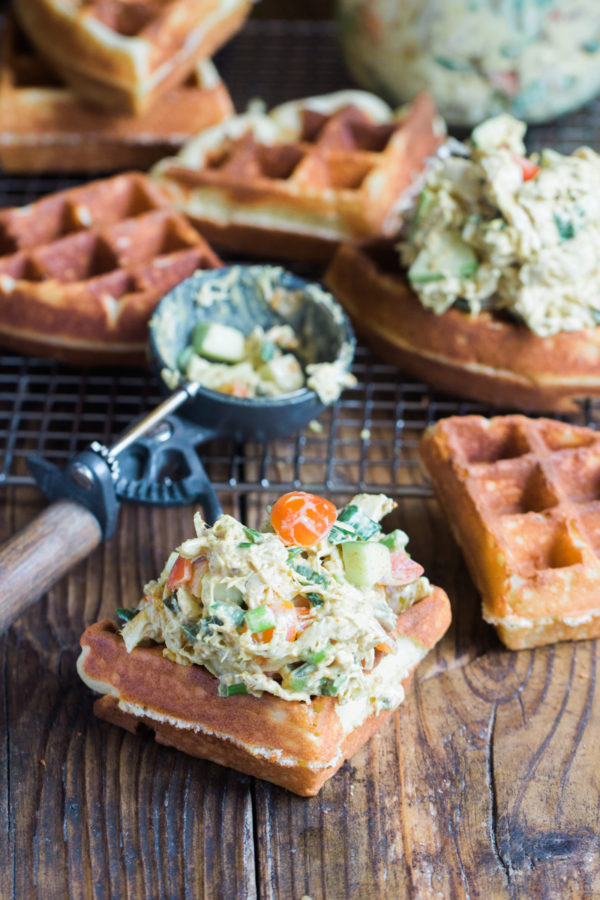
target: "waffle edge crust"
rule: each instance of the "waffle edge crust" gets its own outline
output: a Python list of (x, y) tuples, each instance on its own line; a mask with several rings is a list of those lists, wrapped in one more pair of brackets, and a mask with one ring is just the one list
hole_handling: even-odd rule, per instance
[(579, 411), (576, 400), (600, 394), (600, 329), (565, 332), (546, 338), (539, 337), (525, 326), (485, 313), (473, 316), (454, 308), (439, 316), (424, 308), (401, 272), (394, 243), (381, 241), (340, 246), (324, 278), (330, 289), (349, 314), (357, 329), (381, 356), (407, 373), (448, 393), (503, 407), (527, 411), (571, 413)]
[(444, 418), (424, 432), (418, 452), (482, 599), (483, 618), (496, 627), (500, 640), (510, 649), (517, 650), (568, 640), (589, 639), (600, 635), (600, 435), (591, 429), (545, 418), (533, 419), (520, 415), (499, 416), (489, 419), (475, 415)]
[(150, 174), (167, 193), (173, 205), (188, 216), (212, 244), (238, 253), (295, 260), (328, 260), (341, 241), (396, 233), (401, 215), (400, 202), (442, 140), (437, 114), (431, 97), (421, 93), (408, 108), (395, 113), (375, 96), (355, 89), (284, 103), (267, 113), (254, 112), (238, 115), (193, 138), (176, 156), (159, 161)]
[[(161, 645), (141, 646), (128, 653), (114, 623), (106, 619), (89, 627), (81, 637), (82, 652), (78, 661), (78, 672), (86, 684), (103, 695), (93, 704), (96, 715), (135, 734), (140, 728), (152, 729), (157, 742), (277, 784), (301, 796), (314, 796), (322, 786), (393, 714), (393, 710), (372, 715), (351, 731), (344, 733), (333, 698), (315, 698), (310, 704), (284, 700), (266, 693), (259, 698), (247, 694), (223, 698), (217, 695), (217, 680), (203, 666), (185, 666), (164, 658)], [(448, 597), (439, 587), (398, 617), (397, 633), (409, 636), (430, 650), (448, 629), (451, 617)], [(408, 689), (414, 670), (409, 670), (402, 682), (404, 689)]]
[(243, 24), (251, 9), (251, 0), (172, 0), (168, 3), (144, 0), (134, 3), (124, 3), (117, 0), (60, 0), (14, 0), (14, 11), (28, 37), (51, 66), (82, 98), (113, 113), (141, 114), (145, 112), (165, 93), (185, 81), (198, 61), (212, 56)]

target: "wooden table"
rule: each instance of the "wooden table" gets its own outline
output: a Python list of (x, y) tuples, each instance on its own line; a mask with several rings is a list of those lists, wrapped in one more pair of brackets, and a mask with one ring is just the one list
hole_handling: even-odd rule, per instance
[[(2, 637), (2, 725), (0, 802), (5, 824), (0, 844), (5, 862), (0, 875), (1, 898), (270, 898), (276, 900), (420, 897), (600, 897), (600, 844), (598, 828), (600, 704), (597, 686), (597, 642), (583, 642), (514, 653), (501, 648), (492, 629), (481, 622), (478, 598), (434, 500), (401, 500), (399, 519), (410, 533), (412, 553), (452, 598), (454, 622), (446, 637), (421, 665), (409, 695), (390, 723), (312, 799), (300, 799), (284, 790), (132, 736), (92, 717), (92, 696), (74, 671), (82, 628), (121, 605), (133, 605), (144, 581), (157, 573), (171, 548), (191, 532), (191, 510), (123, 507), (116, 535), (53, 589)], [(42, 505), (35, 488), (7, 489), (0, 497), (0, 525), (3, 538), (31, 519)]]
[[(62, 581), (2, 637), (0, 783), (1, 840), (0, 898), (49, 900), (71, 898), (302, 900), (366, 900), (370, 898), (567, 898), (600, 897), (599, 769), (600, 713), (597, 642), (582, 642), (513, 653), (502, 649), (493, 630), (481, 621), (477, 594), (434, 499), (401, 499), (398, 520), (411, 535), (411, 552), (451, 597), (454, 619), (450, 631), (420, 667), (406, 700), (388, 725), (339, 772), (314, 799), (300, 799), (278, 788), (135, 737), (93, 718), (91, 692), (79, 681), (75, 668), (80, 634), (89, 623), (137, 601), (142, 584), (159, 572), (169, 551), (191, 532), (191, 509), (123, 507), (116, 535)], [(0, 539), (6, 539), (44, 507), (40, 492), (25, 485), (0, 491)], [(252, 49), (254, 65), (246, 93), (269, 89), (271, 103), (289, 98), (313, 32), (303, 30), (294, 63), (273, 80)], [(310, 70), (314, 92), (344, 85), (342, 65), (319, 54)], [(392, 414), (371, 443), (386, 481), (394, 437)], [(256, 491), (245, 495), (248, 525), (257, 525), (260, 508), (274, 497)], [(356, 465), (345, 471), (349, 495), (361, 474)], [(422, 483), (416, 470), (399, 470), (398, 480)], [(228, 511), (241, 511), (234, 492), (223, 497)], [(272, 27), (270, 51), (289, 31)], [(357, 441), (361, 425), (348, 421), (345, 434)], [(369, 484), (379, 484), (376, 465), (367, 470)], [(586, 113), (575, 120), (581, 130)]]

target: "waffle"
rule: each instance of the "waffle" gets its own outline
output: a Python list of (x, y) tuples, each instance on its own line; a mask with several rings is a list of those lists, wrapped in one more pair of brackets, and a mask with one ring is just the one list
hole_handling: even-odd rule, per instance
[(54, 69), (80, 96), (112, 112), (141, 113), (150, 108), (160, 95), (185, 81), (198, 61), (211, 56), (243, 24), (251, 5), (250, 0), (15, 0), (14, 7), (24, 29), (33, 43)]
[[(205, 668), (196, 665), (184, 666), (163, 657), (162, 646), (138, 647), (128, 654), (111, 620), (104, 620), (87, 629), (81, 640), (83, 650), (78, 662), (78, 673), (88, 685), (103, 696), (95, 702), (94, 714), (134, 733), (151, 728), (158, 742), (278, 784), (302, 796), (311, 796), (317, 793), (325, 781), (393, 715), (393, 710), (368, 717), (359, 727), (344, 730), (333, 698), (317, 697), (310, 704), (285, 700), (265, 693), (259, 698), (249, 695), (217, 697), (217, 681)], [(450, 609), (447, 595), (436, 587), (433, 593), (399, 616), (397, 632), (414, 638), (425, 654), (442, 636), (450, 624)], [(402, 680), (404, 688), (408, 688), (414, 669), (413, 664)]]
[(509, 649), (522, 649), (558, 641), (590, 638), (600, 636), (600, 434), (592, 430), (549, 419), (510, 415), (488, 419), (478, 416), (450, 417), (427, 429), (420, 443), (420, 456), (482, 598), (484, 619), (496, 626), (501, 640)]
[(439, 122), (429, 96), (419, 96), (408, 112), (395, 113), (379, 99), (362, 91), (346, 91), (287, 103), (267, 113), (250, 110), (192, 139), (175, 158), (166, 158), (153, 169), (154, 178), (167, 190), (174, 204), (198, 223), (211, 242), (239, 253), (293, 259), (328, 259), (339, 242), (358, 236), (396, 233), (399, 221), (398, 205), (422, 168), (424, 159), (432, 154), (439, 143)]
[(117, 115), (102, 111), (79, 99), (73, 90), (60, 83), (17, 31), (13, 22), (0, 22), (0, 164), (9, 172), (17, 173), (51, 171), (99, 172), (130, 168), (147, 168), (167, 153), (174, 152), (194, 134), (232, 115), (233, 107), (227, 89), (210, 61), (199, 62), (186, 83), (172, 89), (155, 103), (150, 111), (139, 116)]
[(173, 286), (199, 268), (213, 268), (221, 262), (195, 230), (165, 203), (163, 196), (143, 174), (129, 173), (55, 193), (25, 207), (0, 210), (0, 343), (24, 353), (51, 356), (77, 364), (138, 364), (146, 358), (147, 322), (158, 300)]
[(524, 325), (484, 312), (476, 317), (454, 308), (439, 316), (423, 307), (399, 267), (398, 255), (392, 240), (341, 246), (326, 273), (326, 282), (332, 292), (349, 313), (357, 329), (381, 356), (407, 373), (453, 395), (466, 397), (505, 408), (573, 413), (579, 410), (577, 399), (600, 394), (600, 328), (575, 332), (561, 332), (551, 337), (539, 337)]

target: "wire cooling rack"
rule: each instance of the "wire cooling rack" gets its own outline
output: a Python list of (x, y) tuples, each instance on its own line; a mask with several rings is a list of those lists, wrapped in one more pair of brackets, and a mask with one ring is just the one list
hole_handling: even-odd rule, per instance
[[(307, 429), (286, 441), (238, 445), (221, 440), (204, 445), (199, 451), (218, 492), (275, 491), (297, 486), (334, 493), (374, 489), (406, 496), (425, 496), (431, 492), (417, 465), (416, 448), (424, 427), (442, 416), (472, 412), (486, 414), (495, 412), (483, 405), (449, 398), (403, 376), (395, 367), (379, 362), (366, 347), (359, 345), (354, 363), (357, 386), (344, 392), (339, 401)], [(60, 466), (95, 439), (108, 444), (161, 399), (159, 383), (146, 372), (75, 370), (53, 362), (7, 354), (0, 356), (0, 486), (33, 484), (25, 462), (30, 453), (40, 455)], [(333, 21), (250, 20), (242, 32), (216, 58), (217, 67), (228, 86), (238, 111), (258, 96), (270, 106), (292, 98), (336, 90), (350, 85), (336, 37)], [(551, 145), (568, 152), (582, 144), (600, 145), (600, 102), (595, 103), (555, 124), (531, 129), (529, 139), (532, 147)], [(8, 177), (0, 171), (0, 206), (25, 204), (48, 192), (73, 186), (91, 178), (45, 175)], [(600, 422), (600, 406), (588, 402), (575, 421), (597, 427)]]

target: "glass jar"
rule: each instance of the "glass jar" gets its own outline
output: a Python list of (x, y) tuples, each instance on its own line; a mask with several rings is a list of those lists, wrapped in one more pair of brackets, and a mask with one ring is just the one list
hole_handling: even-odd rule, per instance
[(544, 122), (580, 106), (600, 92), (600, 0), (337, 0), (338, 23), (348, 66), (352, 77), (362, 86), (397, 104), (408, 101), (423, 89), (432, 93), (443, 117), (452, 125), (470, 126), (503, 111), (529, 122)]

